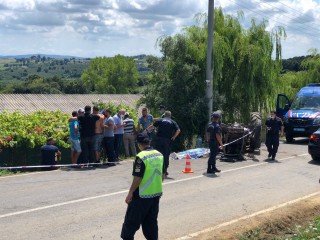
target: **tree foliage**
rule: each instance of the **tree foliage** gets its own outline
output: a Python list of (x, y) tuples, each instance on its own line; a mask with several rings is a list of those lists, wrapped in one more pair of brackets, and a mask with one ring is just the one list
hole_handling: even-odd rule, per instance
[[(214, 97), (213, 110), (223, 109), (225, 121), (248, 121), (250, 112), (269, 110), (273, 105), (275, 99), (273, 88), (280, 80), (281, 60), (281, 39), (285, 37), (285, 30), (280, 27), (273, 29), (270, 33), (266, 29), (266, 22), (257, 23), (253, 18), (249, 29), (244, 29), (238, 20), (243, 16), (236, 17), (224, 15), (221, 8), (215, 10), (213, 63)], [(159, 39), (158, 44), (163, 54), (162, 58), (152, 57), (148, 58), (149, 67), (153, 72), (148, 86), (145, 90), (142, 101), (154, 110), (161, 104), (165, 105), (171, 110), (182, 130), (181, 143), (185, 143), (188, 148), (191, 144), (194, 134), (203, 134), (208, 117), (207, 108), (207, 100), (205, 96), (206, 82), (205, 84), (207, 35), (207, 18), (204, 13), (197, 16), (197, 25), (185, 28), (182, 33), (172, 36), (165, 36)]]
[(121, 55), (117, 55), (111, 58), (103, 57), (99, 57), (92, 59), (88, 67), (84, 72), (81, 77), (90, 91), (98, 93), (124, 94), (129, 93), (134, 93), (137, 89), (138, 73), (137, 68), (133, 59)]

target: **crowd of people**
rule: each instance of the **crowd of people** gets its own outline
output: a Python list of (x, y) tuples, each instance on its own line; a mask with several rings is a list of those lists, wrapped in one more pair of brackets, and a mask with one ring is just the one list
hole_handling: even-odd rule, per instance
[[(112, 113), (110, 109), (100, 109), (96, 106), (91, 107), (89, 105), (72, 112), (69, 121), (70, 136), (69, 137), (71, 152), (71, 162), (76, 167), (80, 164), (98, 164), (105, 163), (108, 165), (115, 165), (120, 159), (120, 151), (124, 146), (124, 158), (136, 157), (138, 151), (137, 134), (142, 133), (146, 133), (151, 141), (151, 146), (160, 151), (164, 156), (164, 173), (168, 174), (167, 170), (169, 163), (170, 146), (172, 141), (174, 141), (180, 132), (179, 126), (175, 121), (171, 119), (171, 111), (166, 111), (163, 105), (159, 106), (160, 118), (155, 118), (149, 113), (147, 108), (142, 108), (141, 116), (136, 123), (125, 109), (120, 109), (117, 113)], [(54, 145), (54, 140), (52, 140), (45, 145)], [(52, 149), (52, 147), (46, 147), (46, 149)], [(44, 165), (48, 161), (43, 160)]]

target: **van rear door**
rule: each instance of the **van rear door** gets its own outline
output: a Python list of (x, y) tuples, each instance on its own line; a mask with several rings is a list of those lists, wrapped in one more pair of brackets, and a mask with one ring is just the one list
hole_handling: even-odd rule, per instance
[(286, 95), (280, 94), (277, 95), (276, 112), (277, 116), (283, 119), (284, 116), (288, 111), (291, 105), (291, 103), (289, 99)]

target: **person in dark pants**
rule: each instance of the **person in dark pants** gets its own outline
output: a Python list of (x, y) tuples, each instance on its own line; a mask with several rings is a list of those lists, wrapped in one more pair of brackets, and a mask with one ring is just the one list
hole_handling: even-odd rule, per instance
[[(48, 165), (53, 166), (51, 165), (56, 165), (56, 159), (59, 160), (60, 160), (61, 156), (61, 153), (59, 149), (54, 145), (55, 141), (52, 137), (49, 137), (47, 140), (45, 145), (41, 147), (41, 164), (44, 165)], [(41, 169), (43, 170), (53, 170), (58, 169), (55, 167), (48, 167), (46, 168)]]
[(220, 149), (223, 149), (223, 146), (221, 134), (221, 128), (219, 124), (220, 117), (220, 113), (215, 112), (211, 114), (211, 121), (212, 121), (208, 126), (206, 132), (206, 140), (209, 144), (210, 151), (210, 155), (208, 161), (207, 173), (210, 174), (210, 173), (221, 172), (221, 170), (217, 169), (216, 166), (216, 157), (218, 153), (219, 147), (220, 145)]
[(80, 116), (78, 116), (80, 135), (80, 141), (82, 152), (83, 157), (82, 160), (87, 163), (91, 163), (95, 162), (94, 149), (93, 143), (95, 132), (96, 121), (100, 119), (99, 115), (95, 115), (91, 114), (91, 106), (85, 106), (85, 111), (84, 115)]
[(280, 118), (276, 117), (276, 111), (272, 111), (270, 112), (270, 116), (266, 121), (265, 123), (266, 127), (266, 144), (268, 151), (268, 158), (272, 157), (272, 160), (275, 160), (279, 145), (279, 132), (282, 137), (284, 134), (284, 128), (282, 120)]
[(175, 140), (176, 138), (180, 133), (180, 129), (178, 125), (175, 121), (171, 119), (171, 112), (169, 111), (165, 111), (164, 116), (164, 118), (160, 118), (155, 121), (154, 124), (145, 129), (146, 134), (148, 130), (152, 128), (157, 128), (157, 134), (156, 149), (163, 154), (164, 158), (164, 167), (163, 171), (166, 176), (168, 175), (169, 159), (171, 142)]
[(115, 165), (116, 157), (114, 149), (114, 120), (112, 116), (111, 115), (111, 111), (110, 109), (106, 109), (104, 112), (105, 117), (104, 122), (104, 130), (103, 137), (104, 135), (103, 141), (106, 153), (108, 160), (108, 164), (112, 166)]
[(150, 146), (150, 139), (146, 133), (138, 134), (137, 138), (138, 146), (141, 151), (136, 157), (133, 167), (133, 180), (125, 201), (128, 205), (121, 233), (121, 238), (125, 240), (133, 240), (136, 232), (142, 224), (142, 230), (144, 235), (147, 240), (158, 240), (158, 224), (159, 200), (162, 195), (163, 167), (163, 155), (156, 150), (153, 150)]

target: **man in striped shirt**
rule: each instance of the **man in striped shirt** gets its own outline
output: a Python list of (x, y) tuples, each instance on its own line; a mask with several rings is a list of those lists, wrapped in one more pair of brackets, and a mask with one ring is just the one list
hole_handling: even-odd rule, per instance
[[(124, 116), (124, 121), (123, 119), (124, 126), (124, 130), (123, 141), (125, 149), (125, 153), (126, 157), (135, 156), (136, 156), (136, 149), (135, 145), (136, 135), (136, 131), (135, 127), (134, 120), (130, 118), (129, 113), (126, 112)], [(130, 146), (131, 154), (133, 155), (130, 155), (129, 148)]]

